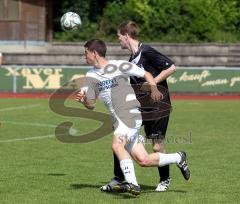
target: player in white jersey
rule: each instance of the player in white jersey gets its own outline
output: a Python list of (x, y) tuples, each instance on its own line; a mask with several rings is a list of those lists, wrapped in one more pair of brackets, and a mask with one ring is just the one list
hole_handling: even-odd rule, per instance
[(139, 165), (144, 167), (157, 166), (162, 166), (170, 164), (177, 164), (185, 178), (189, 179), (190, 175), (190, 172), (186, 162), (186, 156), (185, 152), (179, 152), (171, 154), (157, 153), (148, 154), (144, 147), (143, 141), (139, 135), (142, 120), (140, 112), (137, 109), (140, 105), (136, 98), (134, 91), (129, 83), (129, 76), (133, 76), (144, 77), (151, 87), (151, 96), (153, 100), (157, 102), (161, 99), (162, 95), (158, 90), (155, 82), (151, 74), (145, 71), (137, 66), (126, 61), (108, 60), (105, 58), (106, 50), (106, 46), (104, 42), (97, 39), (88, 41), (84, 46), (85, 48), (85, 56), (88, 64), (95, 67), (87, 73), (84, 85), (80, 92), (77, 95), (76, 100), (83, 103), (88, 109), (94, 109), (96, 100), (98, 98), (105, 103), (113, 118), (114, 134), (112, 144), (112, 150), (117, 156), (126, 181), (114, 186), (114, 191), (129, 192), (137, 196), (141, 191), (136, 178), (132, 159), (134, 159)]

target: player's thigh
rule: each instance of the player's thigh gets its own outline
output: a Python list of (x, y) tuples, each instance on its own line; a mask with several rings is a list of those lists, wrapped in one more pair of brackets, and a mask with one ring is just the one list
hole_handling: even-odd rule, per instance
[(115, 153), (120, 161), (126, 159), (131, 159), (131, 157), (129, 153), (126, 149), (125, 147), (126, 143), (126, 137), (123, 135), (114, 135), (112, 143), (112, 149), (114, 153)]
[(125, 134), (115, 133), (114, 133), (112, 141), (112, 146), (114, 149), (114, 146), (120, 147), (124, 147), (126, 145), (127, 141), (126, 135)]

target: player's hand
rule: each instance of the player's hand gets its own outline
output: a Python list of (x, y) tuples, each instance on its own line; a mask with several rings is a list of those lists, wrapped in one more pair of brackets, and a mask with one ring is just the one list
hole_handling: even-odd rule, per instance
[(144, 82), (141, 88), (139, 89), (144, 92), (150, 92), (151, 90), (151, 98), (155, 101), (161, 101), (159, 100), (163, 99), (163, 94), (158, 90), (157, 86), (151, 86), (148, 82)]
[(151, 98), (156, 102), (161, 101), (159, 100), (163, 99), (163, 94), (158, 90), (157, 86), (151, 86)]
[(83, 103), (85, 102), (86, 94), (84, 91), (79, 91), (76, 96), (76, 101)]
[(150, 92), (151, 91), (151, 87), (148, 82), (144, 82), (141, 87), (140, 90), (144, 92)]

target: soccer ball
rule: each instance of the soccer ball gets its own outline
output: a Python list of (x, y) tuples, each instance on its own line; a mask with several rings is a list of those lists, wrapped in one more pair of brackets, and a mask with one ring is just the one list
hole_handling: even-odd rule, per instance
[(81, 19), (80, 16), (76, 13), (72, 12), (68, 12), (64, 14), (61, 18), (61, 25), (62, 29), (66, 31), (75, 30), (80, 27), (82, 22), (81, 23)]

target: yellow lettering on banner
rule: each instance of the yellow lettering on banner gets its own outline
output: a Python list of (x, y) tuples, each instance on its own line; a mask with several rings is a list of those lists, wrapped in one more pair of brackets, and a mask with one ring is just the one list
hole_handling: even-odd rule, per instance
[[(40, 69), (36, 68), (32, 69), (28, 68), (24, 68), (21, 73), (26, 79), (26, 85), (22, 87), (25, 89), (35, 89), (33, 88), (40, 89), (44, 88), (47, 89), (56, 89), (60, 87), (61, 85), (60, 80), (63, 75), (62, 75), (59, 73), (63, 70), (61, 69), (52, 69), (48, 68)], [(42, 79), (40, 73), (44, 75)], [(43, 79), (44, 77), (45, 79), (44, 81)], [(47, 78), (45, 77), (46, 75), (47, 77)]]
[(60, 73), (61, 71), (62, 73), (62, 69), (60, 68), (58, 69), (54, 69), (54, 73), (55, 75), (59, 75)]
[(8, 76), (12, 76), (17, 75), (15, 76), (20, 76), (20, 75), (17, 71), (17, 70), (11, 67), (8, 67), (5, 69), (9, 72), (5, 75)]
[(25, 76), (31, 75), (31, 69), (27, 68), (23, 68), (21, 72), (22, 76), (27, 77)]
[(55, 89), (60, 87), (60, 78), (64, 75), (49, 75), (45, 80), (45, 82), (39, 75), (33, 74), (31, 74), (26, 76), (26, 85), (22, 87), (25, 89), (31, 89), (36, 88), (40, 89), (42, 88), (51, 89)]
[(52, 75), (53, 74), (53, 70), (48, 68), (47, 68), (43, 70), (43, 73), (46, 75)]
[(174, 77), (173, 76), (169, 76), (167, 79), (167, 82), (173, 84), (177, 83), (178, 80)]
[(226, 79), (217, 79), (215, 80), (207, 81), (202, 84), (201, 86), (214, 86), (219, 85), (228, 84), (228, 80)]
[(41, 73), (43, 69), (39, 69), (36, 68), (32, 69), (32, 70), (34, 74), (39, 75)]
[(210, 71), (206, 70), (205, 70), (200, 74), (189, 74), (189, 76), (187, 71), (186, 71), (180, 76), (179, 81), (196, 81), (203, 82), (201, 81), (211, 75)]
[(240, 82), (240, 77), (235, 77), (231, 78), (231, 80), (230, 87), (234, 86), (236, 82)]

